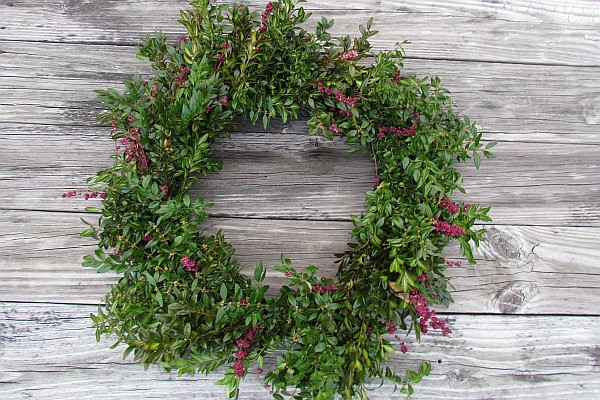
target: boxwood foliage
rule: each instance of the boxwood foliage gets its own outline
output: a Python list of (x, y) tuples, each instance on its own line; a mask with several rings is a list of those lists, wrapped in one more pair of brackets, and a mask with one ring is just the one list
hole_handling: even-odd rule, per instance
[[(228, 397), (238, 397), (240, 383), (250, 370), (256, 372), (273, 398), (314, 399), (367, 398), (366, 385), (388, 380), (409, 397), (415, 384), (430, 372), (429, 363), (397, 372), (387, 363), (409, 350), (395, 335), (398, 329), (420, 335), (434, 328), (447, 335), (452, 329), (429, 306), (451, 302), (445, 270), (455, 262), (444, 260), (443, 250), (449, 242), (457, 240), (464, 255), (474, 265), (470, 243), (477, 245), (483, 238), (483, 230), (474, 228), (477, 221), (489, 221), (486, 208), (451, 201), (450, 196), (461, 187), (462, 176), (453, 165), (472, 157), (478, 167), (482, 156), (492, 156), (473, 123), (454, 113), (449, 95), (437, 79), (401, 75), (403, 49), (372, 53), (369, 40), (375, 33), (370, 19), (356, 38), (330, 36), (333, 21), (322, 18), (311, 33), (302, 28), (309, 15), (292, 0), (268, 3), (263, 11), (253, 11), (241, 4), (210, 4), (209, 0), (198, 0), (180, 14), (185, 36), (171, 40), (159, 32), (141, 41), (137, 58), (150, 62), (154, 74), (125, 81), (125, 92), (109, 89), (96, 92), (105, 109), (99, 119), (111, 127), (116, 146), (113, 167), (100, 171), (89, 180), (91, 190), (101, 193), (102, 207), (87, 209), (100, 215), (98, 223), (90, 225), (83, 235), (98, 239), (98, 250), (84, 258), (84, 266), (115, 272), (119, 277), (93, 319), (97, 337), (111, 336), (145, 366), (156, 363), (182, 374), (209, 373), (220, 367)], [(266, 296), (265, 267), (257, 263), (252, 277), (243, 275), (223, 232), (206, 236), (197, 226), (209, 216), (203, 198), (191, 199), (187, 190), (203, 175), (220, 172), (221, 163), (212, 157), (215, 138), (226, 134), (241, 118), (267, 126), (274, 117), (285, 122), (301, 113), (307, 114), (309, 134), (343, 138), (350, 151), (364, 151), (374, 163), (374, 189), (367, 194), (365, 215), (352, 216), (351, 244), (340, 257), (337, 279), (320, 278), (314, 265), (297, 271), (284, 256), (274, 269), (288, 277), (277, 297)]]

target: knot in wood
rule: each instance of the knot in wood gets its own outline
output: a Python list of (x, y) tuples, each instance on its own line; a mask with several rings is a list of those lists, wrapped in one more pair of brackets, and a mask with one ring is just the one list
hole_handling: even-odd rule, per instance
[(533, 283), (513, 282), (503, 288), (496, 297), (493, 304), (502, 314), (512, 314), (521, 311), (532, 299), (536, 293), (536, 285)]
[(490, 257), (492, 259), (516, 260), (524, 258), (521, 244), (518, 239), (508, 233), (495, 228), (489, 228), (486, 234), (486, 238), (487, 242), (483, 243), (481, 250), (485, 253), (486, 258)]

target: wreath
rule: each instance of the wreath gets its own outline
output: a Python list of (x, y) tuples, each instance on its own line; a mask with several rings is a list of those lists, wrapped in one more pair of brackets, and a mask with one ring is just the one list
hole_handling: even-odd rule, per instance
[[(81, 234), (98, 240), (98, 250), (84, 257), (84, 266), (120, 275), (93, 319), (97, 339), (112, 335), (144, 366), (155, 363), (181, 374), (209, 373), (224, 365), (222, 381), (229, 397), (238, 397), (240, 383), (249, 371), (257, 374), (275, 399), (367, 398), (367, 386), (376, 378), (388, 380), (409, 397), (415, 384), (431, 371), (428, 362), (400, 374), (385, 364), (394, 353), (409, 351), (398, 335), (398, 329), (420, 335), (436, 329), (446, 336), (452, 329), (430, 306), (452, 301), (444, 271), (458, 261), (444, 260), (443, 250), (450, 241), (458, 241), (463, 254), (474, 265), (470, 242), (479, 245), (485, 230), (474, 230), (476, 221), (488, 221), (488, 208), (451, 201), (450, 196), (461, 187), (462, 176), (452, 165), (473, 157), (478, 168), (482, 154), (490, 158), (492, 143), (483, 148), (482, 135), (467, 118), (454, 113), (448, 93), (437, 78), (422, 78), (401, 75), (403, 51), (400, 44), (394, 51), (371, 53), (372, 19), (360, 29), (360, 37), (333, 38), (328, 32), (334, 22), (322, 17), (311, 34), (301, 26), (310, 16), (292, 0), (268, 3), (262, 12), (254, 12), (242, 4), (214, 5), (208, 0), (197, 0), (181, 13), (181, 22), (188, 33), (172, 43), (161, 32), (142, 40), (137, 57), (150, 62), (155, 73), (146, 79), (139, 75), (126, 82), (123, 94), (111, 89), (96, 92), (105, 109), (99, 121), (112, 126), (115, 142), (114, 165), (90, 178), (86, 199), (99, 197), (103, 206), (85, 208), (101, 216)], [(365, 151), (374, 164), (374, 188), (367, 194), (363, 216), (352, 216), (351, 245), (339, 256), (337, 279), (318, 277), (314, 265), (297, 271), (284, 256), (274, 269), (287, 278), (277, 297), (266, 296), (265, 268), (259, 261), (252, 276), (242, 275), (232, 247), (221, 232), (206, 236), (197, 226), (209, 216), (203, 198), (191, 199), (187, 191), (201, 175), (220, 172), (220, 162), (211, 157), (216, 137), (225, 134), (243, 118), (267, 126), (274, 117), (285, 122), (300, 115), (307, 117), (309, 133), (346, 142), (350, 151)]]

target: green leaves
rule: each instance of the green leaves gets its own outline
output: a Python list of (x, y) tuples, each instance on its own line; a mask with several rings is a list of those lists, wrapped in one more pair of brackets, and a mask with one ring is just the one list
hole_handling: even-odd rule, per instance
[(228, 300), (227, 299), (228, 291), (227, 287), (225, 283), (222, 283), (220, 287), (219, 293), (222, 301)]
[(159, 291), (157, 291), (155, 295), (155, 298), (157, 303), (159, 307), (163, 307), (163, 300), (162, 293)]
[[(470, 119), (455, 115), (448, 92), (437, 78), (404, 77), (401, 73), (402, 48), (371, 54), (372, 18), (358, 28), (361, 36), (333, 39), (329, 33), (334, 21), (321, 18), (312, 34), (299, 25), (310, 16), (292, 0), (280, 0), (258, 14), (241, 5), (213, 4), (207, 0), (196, 0), (180, 17), (187, 34), (174, 41), (159, 33), (142, 40), (137, 57), (150, 62), (155, 73), (144, 81), (140, 75), (124, 82), (125, 92), (108, 89), (95, 92), (106, 109), (98, 119), (113, 128), (111, 135), (126, 147), (114, 155), (114, 165), (89, 180), (90, 188), (103, 192), (101, 205), (85, 208), (99, 218), (97, 225), (88, 224), (81, 235), (98, 240), (98, 251), (84, 257), (83, 266), (120, 275), (94, 320), (97, 337), (113, 335), (140, 364), (160, 363), (166, 370), (177, 369), (179, 374), (208, 373), (224, 365), (227, 371), (221, 382), (230, 398), (238, 397), (240, 379), (254, 367), (262, 368), (263, 358), (280, 348), (275, 368), (264, 376), (265, 384), (270, 384), (274, 398), (366, 398), (365, 383), (374, 377), (388, 378), (408, 395), (432, 366), (425, 363), (402, 378), (383, 365), (396, 350), (385, 337), (399, 329), (423, 333), (419, 311), (430, 304), (447, 304), (452, 301), (444, 271), (451, 262), (444, 259), (444, 248), (456, 239), (466, 259), (475, 262), (471, 247), (484, 240), (484, 229), (474, 229), (478, 222), (489, 222), (488, 208), (452, 202), (454, 190), (463, 191), (461, 175), (453, 164), (471, 157), (478, 168), (483, 156), (491, 158), (495, 142), (487, 143)], [(366, 151), (373, 162), (374, 188), (367, 195), (364, 215), (352, 217), (351, 245), (340, 257), (337, 279), (319, 278), (317, 266), (294, 269), (290, 260), (281, 255), (281, 265), (272, 269), (287, 277), (278, 297), (267, 296), (267, 267), (257, 261), (251, 278), (243, 275), (222, 232), (209, 237), (196, 227), (207, 215), (203, 197), (193, 200), (188, 191), (201, 174), (220, 171), (221, 163), (211, 157), (216, 138), (245, 117), (266, 127), (276, 118), (285, 123), (308, 111), (308, 134), (344, 141), (352, 151)]]
[(263, 265), (262, 261), (258, 261), (260, 262), (255, 263), (254, 270), (254, 276), (255, 280), (259, 283), (263, 281), (266, 275), (266, 270)]
[(226, 312), (226, 308), (224, 307), (219, 307), (217, 310), (216, 316), (215, 319), (215, 324), (218, 326), (220, 326), (220, 324), (224, 317)]

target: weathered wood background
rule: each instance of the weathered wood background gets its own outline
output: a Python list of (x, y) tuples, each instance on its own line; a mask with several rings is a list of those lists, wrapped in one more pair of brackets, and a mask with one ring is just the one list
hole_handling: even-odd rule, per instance
[[(452, 269), (456, 303), (446, 312), (455, 333), (449, 339), (430, 334), (420, 344), (409, 338), (410, 353), (395, 360), (398, 366), (414, 367), (420, 358), (434, 363), (433, 375), (418, 386), (415, 399), (600, 399), (600, 3), (595, 0), (459, 0), (439, 1), (310, 0), (304, 8), (336, 20), (336, 34), (357, 33), (357, 26), (373, 15), (380, 34), (373, 42), (378, 49), (392, 48), (396, 42), (408, 38), (406, 74), (439, 75), (453, 94), (458, 108), (477, 121), (489, 140), (498, 140), (497, 159), (485, 162), (480, 170), (462, 165), (469, 200), (492, 206), (493, 225), (488, 225), (488, 242), (477, 251), (478, 267)], [(97, 126), (93, 89), (117, 86), (135, 72), (149, 69), (134, 57), (137, 39), (159, 29), (176, 36), (183, 31), (176, 22), (183, 0), (0, 0), (0, 399), (31, 397), (41, 399), (120, 399), (225, 398), (222, 389), (213, 385), (219, 376), (184, 378), (122, 360), (120, 349), (108, 350), (109, 342), (95, 343), (89, 317), (115, 277), (81, 269), (82, 256), (94, 247), (79, 236), (84, 200), (60, 199), (61, 192), (84, 188), (84, 179), (111, 162), (109, 130)], [(216, 203), (207, 230), (224, 229), (244, 266), (260, 258), (273, 265), (282, 251), (300, 265), (317, 264), (328, 274), (334, 274), (333, 253), (344, 249), (350, 225), (348, 213), (360, 214), (365, 193), (372, 185), (373, 168), (363, 155), (346, 153), (342, 144), (307, 136), (302, 120), (284, 126), (275, 124), (269, 133), (247, 125), (219, 144), (218, 155), (224, 162), (223, 174), (203, 180), (195, 189)], [(256, 376), (250, 374), (243, 386), (243, 399), (269, 398)], [(373, 399), (401, 398), (386, 387), (373, 391)], [(273, 274), (268, 277), (276, 287), (281, 278)], [(250, 7), (263, 8), (262, 2), (251, 0)], [(447, 256), (459, 259), (456, 247)]]

